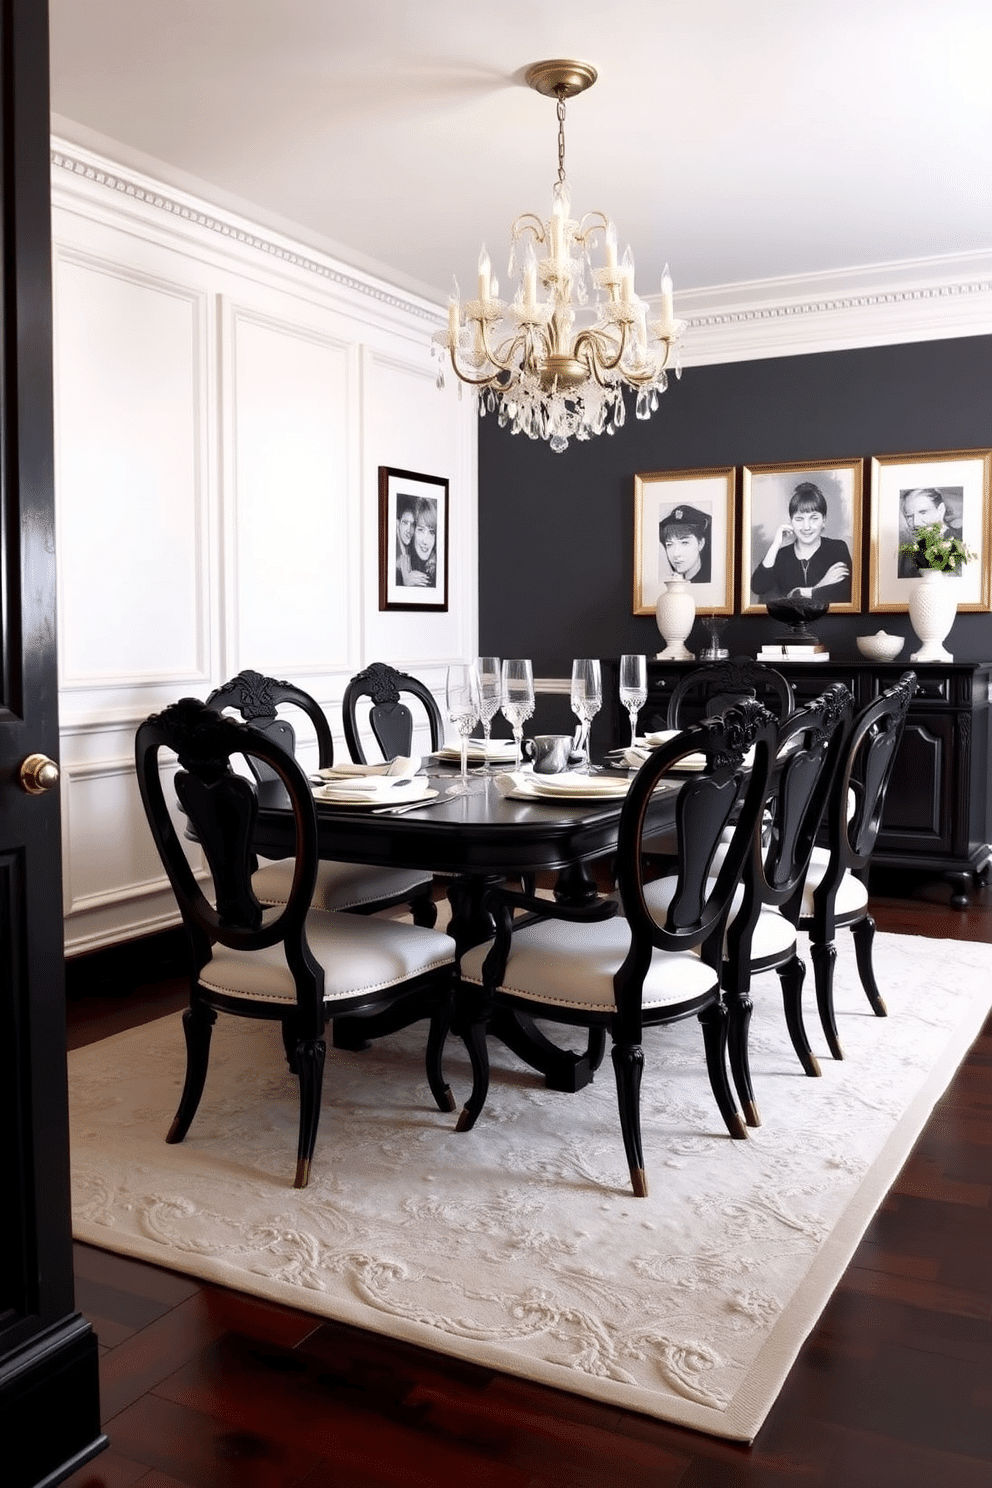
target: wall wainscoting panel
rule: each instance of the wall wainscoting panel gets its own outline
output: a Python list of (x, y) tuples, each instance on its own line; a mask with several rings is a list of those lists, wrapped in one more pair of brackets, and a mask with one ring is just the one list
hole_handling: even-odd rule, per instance
[[(318, 698), (330, 717), (338, 758), (344, 754), (339, 702), (349, 676), (378, 658), (424, 677), (442, 699), (446, 663), (474, 655), (477, 620), (477, 436), (474, 404), (435, 387), (429, 336), (443, 320), (437, 308), (235, 216), (83, 152), (56, 152), (53, 156), (53, 226), (57, 262), (56, 431), (62, 680), (61, 693), (66, 948), (70, 956), (176, 924), (175, 903), (161, 876), (138, 797), (130, 753), (139, 720), (183, 695), (203, 696), (245, 666), (294, 681)], [(452, 482), (452, 573), (448, 612), (407, 620), (378, 613), (377, 470), (384, 464), (446, 476)], [(314, 738), (300, 728), (303, 763), (316, 763)]]
[(62, 775), (64, 876), (64, 911), (70, 916), (97, 905), (103, 906), (130, 895), (145, 896), (168, 886), (147, 826), (137, 787), (133, 756), (79, 764), (63, 764)]
[[(362, 359), (362, 397), (364, 417), (363, 583), (364, 589), (362, 653), (366, 658), (393, 661), (400, 655), (409, 659), (404, 670), (414, 670), (427, 681), (425, 668), (440, 659), (474, 658), (477, 648), (477, 419), (474, 396), (459, 400), (457, 388), (437, 389), (435, 363), (375, 350), (365, 350)], [(448, 479), (448, 611), (382, 611), (378, 610), (379, 516), (378, 469), (380, 465)], [(447, 411), (460, 405), (469, 415), (470, 423), (466, 433)], [(439, 680), (443, 697), (444, 672)]]
[(350, 560), (357, 540), (349, 491), (354, 489), (353, 410), (357, 401), (348, 343), (312, 333), (306, 326), (275, 322), (235, 306), (227, 318), (224, 353), (231, 375), (225, 379), (232, 457), (227, 470), (233, 600), (233, 638), (229, 671), (248, 665), (263, 672), (318, 672), (345, 669), (353, 650), (350, 629), (357, 607)]
[(60, 676), (63, 691), (134, 685), (135, 679), (204, 680), (209, 676), (205, 548), (207, 462), (205, 405), (205, 297), (192, 287), (61, 247), (57, 254), (57, 515), (59, 535)]

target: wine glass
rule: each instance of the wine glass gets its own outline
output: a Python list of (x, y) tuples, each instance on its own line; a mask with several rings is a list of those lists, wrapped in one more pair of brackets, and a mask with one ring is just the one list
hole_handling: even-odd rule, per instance
[(447, 794), (453, 796), (469, 794), (471, 789), (467, 777), (467, 753), (468, 739), (479, 720), (479, 699), (477, 675), (473, 665), (460, 663), (449, 666), (447, 671), (446, 694), (448, 718), (455, 726), (460, 737), (461, 755), (461, 772), (459, 784), (449, 788)]
[(488, 776), (491, 772), (489, 753), (490, 737), (492, 721), (501, 704), (502, 694), (502, 685), (500, 659), (496, 657), (479, 657), (476, 664), (479, 698), (479, 715), (483, 730), (484, 740), (484, 761), (478, 772)]
[(524, 659), (503, 660), (501, 672), (501, 710), (512, 728), (516, 749), (515, 770), (519, 771), (522, 763), (522, 747), (523, 725), (533, 714), (535, 703), (532, 668), (532, 661)]
[(596, 659), (573, 660), (570, 697), (572, 711), (579, 720), (580, 726), (576, 748), (583, 757), (583, 763), (577, 767), (578, 773), (592, 773), (589, 752), (589, 737), (591, 721), (601, 707), (602, 695), (600, 662)]
[(639, 712), (646, 702), (647, 696), (646, 657), (642, 655), (623, 655), (620, 660), (619, 687), (619, 697), (629, 716), (631, 727), (631, 747), (636, 744), (637, 719)]

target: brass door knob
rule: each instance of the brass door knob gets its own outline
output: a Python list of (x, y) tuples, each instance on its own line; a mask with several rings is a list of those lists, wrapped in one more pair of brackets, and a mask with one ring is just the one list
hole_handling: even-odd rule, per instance
[(58, 784), (60, 776), (58, 764), (44, 754), (34, 753), (25, 759), (20, 768), (20, 781), (23, 788), (27, 793), (37, 795), (45, 793)]

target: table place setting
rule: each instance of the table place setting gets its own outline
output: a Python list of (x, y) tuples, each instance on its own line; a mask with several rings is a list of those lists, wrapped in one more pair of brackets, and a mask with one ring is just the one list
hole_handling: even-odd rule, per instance
[(364, 781), (371, 777), (412, 778), (419, 773), (422, 759), (418, 756), (398, 756), (391, 760), (378, 763), (364, 763), (345, 761), (319, 769), (310, 775), (311, 783), (318, 787), (335, 782)]
[(439, 792), (430, 785), (427, 777), (407, 775), (390, 776), (381, 774), (360, 777), (335, 779), (313, 786), (314, 799), (321, 803), (351, 807), (391, 807), (403, 804), (425, 802), (438, 796)]
[[(515, 742), (511, 739), (490, 739), (487, 743), (484, 739), (469, 738), (467, 746), (467, 756), (469, 763), (480, 764), (487, 761), (499, 764), (513, 761), (515, 757)], [(431, 756), (440, 762), (456, 764), (460, 763), (461, 754), (460, 745), (446, 743)]]
[(501, 796), (527, 800), (566, 801), (616, 800), (625, 796), (633, 776), (593, 775), (572, 771), (544, 774), (525, 767), (521, 770), (498, 774), (494, 778), (495, 787)]
[[(635, 770), (645, 763), (653, 751), (678, 736), (681, 730), (675, 729), (665, 729), (634, 738), (630, 746), (610, 751), (608, 757), (625, 764), (630, 768)], [(671, 768), (675, 771), (702, 771), (706, 766), (706, 756), (699, 751), (687, 755)], [(745, 764), (749, 766), (753, 759), (753, 748), (745, 758)]]

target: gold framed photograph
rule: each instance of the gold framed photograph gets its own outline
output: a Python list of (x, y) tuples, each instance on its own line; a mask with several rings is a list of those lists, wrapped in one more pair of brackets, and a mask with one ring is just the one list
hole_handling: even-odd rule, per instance
[(731, 615), (734, 609), (735, 467), (636, 474), (634, 480), (634, 557), (633, 614), (640, 615), (654, 614), (659, 595), (669, 579), (686, 578), (691, 584), (698, 614)]
[(876, 612), (905, 612), (917, 569), (911, 553), (899, 553), (900, 546), (911, 543), (920, 527), (939, 524), (944, 534), (958, 538), (978, 556), (953, 575), (960, 611), (988, 611), (992, 606), (992, 495), (990, 489), (992, 450), (967, 450), (872, 457), (871, 464), (871, 531), (869, 573), (869, 608)]
[(741, 614), (763, 613), (768, 600), (792, 596), (827, 600), (833, 613), (857, 613), (861, 611), (863, 463), (861, 459), (744, 466), (742, 479)]

